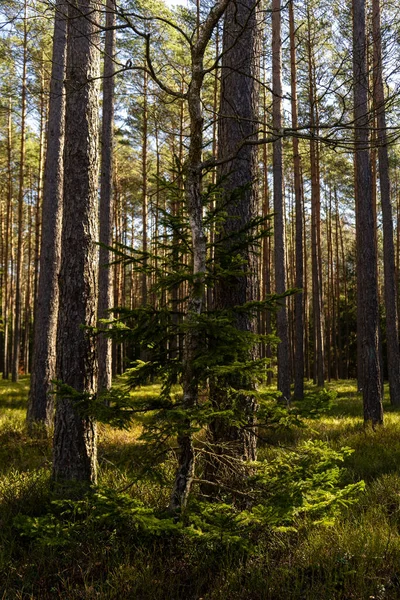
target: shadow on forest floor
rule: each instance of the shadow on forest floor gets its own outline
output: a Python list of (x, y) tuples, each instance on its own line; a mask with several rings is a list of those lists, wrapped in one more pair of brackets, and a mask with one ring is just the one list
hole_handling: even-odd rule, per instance
[[(140, 600), (293, 600), (342, 600), (372, 598), (387, 600), (400, 598), (400, 416), (385, 397), (385, 424), (374, 431), (364, 428), (362, 417), (362, 399), (354, 381), (329, 382), (326, 389), (336, 391), (336, 397), (324, 413), (307, 421), (308, 428), (296, 428), (275, 439), (276, 445), (260, 445), (260, 458), (271, 458), (286, 445), (295, 449), (308, 439), (325, 441), (335, 450), (347, 445), (355, 451), (345, 459), (344, 483), (354, 483), (364, 479), (367, 487), (357, 504), (345, 507), (337, 515), (333, 526), (302, 518), (291, 528), (270, 528), (265, 535), (255, 529), (252, 535), (257, 543), (249, 554), (209, 545), (199, 545), (195, 538), (182, 538), (178, 545), (169, 534), (142, 540), (137, 533), (122, 534), (93, 519), (94, 526), (82, 537), (74, 537), (74, 526), (80, 526), (80, 512), (74, 513), (70, 539), (46, 513), (51, 497), (49, 482), (51, 462), (51, 440), (26, 433), (25, 418), (29, 379), (24, 376), (18, 384), (0, 381), (0, 598), (87, 600), (136, 598)], [(127, 498), (157, 509), (168, 504), (169, 488), (164, 482), (172, 479), (175, 461), (158, 459), (144, 478), (137, 477), (146, 463), (145, 448), (140, 440), (141, 424), (139, 420), (126, 430), (116, 430), (107, 425), (99, 425), (99, 489), (123, 490)], [(44, 516), (48, 538), (44, 545), (22, 535), (15, 525), (21, 515), (32, 515), (31, 528), (35, 528), (39, 519)], [(157, 385), (138, 391), (142, 396), (155, 394)], [(306, 383), (308, 393), (315, 393), (313, 386)], [(59, 511), (71, 509), (60, 503)]]

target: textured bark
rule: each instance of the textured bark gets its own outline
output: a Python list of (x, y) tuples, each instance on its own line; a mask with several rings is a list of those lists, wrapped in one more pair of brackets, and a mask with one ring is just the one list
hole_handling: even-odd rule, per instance
[[(198, 32), (197, 42), (192, 46), (191, 59), (192, 75), (187, 94), (187, 100), (190, 124), (190, 139), (187, 159), (185, 166), (185, 195), (192, 237), (193, 265), (193, 282), (189, 288), (188, 311), (187, 321), (196, 320), (203, 308), (203, 300), (205, 296), (204, 279), (206, 268), (206, 238), (203, 223), (203, 209), (201, 193), (203, 133), (203, 118), (201, 94), (205, 71), (203, 64), (204, 54), (214, 29), (230, 0), (220, 0), (211, 10)], [(169, 507), (172, 512), (185, 507), (190, 491), (194, 474), (195, 456), (189, 420), (178, 439), (180, 450), (179, 463), (174, 482)], [(183, 406), (188, 409), (193, 408), (198, 401), (198, 388), (193, 365), (200, 341), (195, 329), (189, 327), (185, 336), (182, 379), (183, 393)]]
[[(271, 294), (271, 278), (272, 274), (271, 263), (271, 235), (263, 238), (262, 253), (262, 265), (263, 281), (262, 298), (266, 297)], [(266, 218), (271, 215), (270, 204), (270, 193), (268, 179), (268, 146), (264, 143), (263, 150), (263, 217)], [(263, 320), (264, 320), (262, 333), (270, 336), (272, 332), (271, 311), (264, 311)], [(267, 105), (266, 90), (264, 86), (263, 94), (264, 129), (267, 130)], [(271, 345), (268, 342), (264, 347), (265, 357), (271, 359), (272, 355)], [(272, 370), (268, 367), (267, 376), (267, 384), (271, 386), (272, 380)]]
[[(66, 86), (66, 108), (64, 162), (64, 185), (61, 270), (60, 275), (60, 305), (57, 338), (57, 378), (80, 395), (95, 395), (97, 384), (97, 363), (95, 338), (84, 328), (97, 326), (97, 297), (98, 251), (96, 244), (98, 237), (97, 219), (98, 211), (97, 185), (98, 169), (98, 86), (96, 80), (99, 76), (98, 29), (95, 23), (98, 19), (98, 13), (92, 0), (80, 0), (68, 6), (68, 40)], [(89, 416), (84, 416), (75, 408), (76, 398), (66, 392), (57, 399), (54, 440), (53, 480), (76, 480), (88, 483), (96, 482), (96, 425)], [(90, 20), (85, 17), (90, 14)]]
[[(344, 293), (344, 300), (345, 322), (345, 334), (344, 338), (346, 341), (345, 364), (343, 378), (347, 379), (349, 376), (350, 352), (350, 347), (349, 338), (350, 334), (349, 299), (348, 286), (346, 264), (346, 259), (344, 243), (343, 227), (342, 226), (340, 220), (338, 220), (338, 224), (340, 236), (340, 240), (341, 260), (343, 267)], [(336, 205), (338, 208), (338, 200)], [(361, 372), (361, 368), (357, 370)]]
[(400, 361), (399, 338), (395, 268), (395, 258), (393, 224), (391, 197), (391, 190), (385, 108), (385, 99), (383, 81), (383, 76), (380, 7), (380, 0), (373, 0), (373, 31), (374, 53), (374, 107), (376, 112), (377, 126), (377, 135), (380, 189), (381, 198), (383, 233), (384, 269), (384, 290), (386, 317), (387, 354), (388, 362), (388, 369), (390, 396), (391, 403), (396, 406), (400, 406)]
[(362, 366), (363, 386), (364, 422), (370, 422), (374, 426), (383, 422), (383, 415), (378, 344), (378, 328), (379, 324), (378, 313), (377, 263), (375, 244), (370, 242), (374, 239), (375, 229), (372, 196), (371, 166), (368, 148), (368, 81), (366, 63), (365, 0), (353, 0), (353, 61), (354, 95), (356, 200), (357, 204), (356, 216), (357, 220), (356, 227), (358, 263), (357, 281), (358, 293), (358, 337), (361, 337), (361, 354), (357, 358)]
[(326, 325), (328, 340), (328, 348), (329, 352), (328, 361), (328, 380), (332, 377), (337, 380), (339, 376), (338, 371), (338, 346), (336, 336), (336, 282), (334, 264), (333, 226), (332, 188), (330, 186), (329, 191), (328, 218), (327, 223), (328, 260), (328, 288), (327, 295), (328, 305)]
[(60, 267), (62, 212), (64, 125), (65, 107), (64, 84), (67, 36), (66, 6), (64, 0), (60, 0), (56, 8), (53, 39), (52, 66), (47, 136), (47, 149), (45, 165), (42, 211), (42, 234), (40, 250), (40, 267), (34, 324), (34, 345), (31, 384), (27, 416), (28, 423), (41, 422), (47, 426), (52, 424), (54, 415), (53, 382), (55, 378), (56, 358), (56, 344), (58, 309), (58, 276)]
[[(29, 372), (29, 361), (30, 339), (31, 315), (31, 306), (33, 306), (32, 289), (32, 245), (33, 237), (32, 233), (33, 229), (32, 204), (28, 204), (27, 227), (27, 238), (26, 242), (27, 250), (27, 262), (25, 276), (25, 288), (24, 321), (24, 325), (22, 331), (22, 367), (25, 374)], [(31, 190), (33, 187), (32, 182), (31, 180), (30, 186)]]
[[(276, 293), (281, 294), (286, 291), (285, 238), (284, 207), (283, 174), (282, 118), (282, 57), (281, 34), (281, 7), (280, 0), (273, 0), (272, 5), (272, 77), (273, 99), (273, 132), (276, 139), (273, 144), (273, 177), (274, 215), (274, 250), (275, 272), (275, 285)], [(281, 299), (281, 307), (277, 313), (277, 334), (280, 340), (278, 347), (278, 389), (281, 393), (283, 401), (290, 402), (290, 365), (287, 308), (286, 299)]]
[(39, 278), (40, 247), (42, 238), (42, 222), (43, 190), (46, 145), (46, 138), (48, 122), (48, 97), (47, 88), (45, 80), (44, 64), (41, 73), (40, 111), (39, 156), (37, 192), (37, 197), (35, 213), (35, 237), (34, 260), (34, 290), (33, 290), (34, 304), (33, 313), (35, 317), (37, 307), (38, 288)]
[[(114, 198), (114, 221), (115, 243), (117, 244), (122, 242), (121, 209), (121, 197), (119, 180), (118, 163), (116, 159), (115, 163), (114, 186), (115, 191)], [(114, 306), (118, 307), (122, 306), (122, 266), (121, 262), (117, 262), (113, 268), (113, 278)], [(122, 344), (115, 341), (113, 341), (112, 364), (112, 372), (113, 376), (122, 374)], [(132, 245), (134, 239), (132, 234)]]
[(144, 254), (143, 263), (144, 270), (142, 274), (142, 303), (145, 307), (148, 301), (148, 276), (146, 271), (148, 260), (146, 254), (148, 250), (148, 206), (147, 173), (148, 153), (147, 151), (148, 141), (148, 77), (147, 72), (144, 72), (143, 79), (143, 89), (142, 140), (142, 249)]
[[(220, 236), (221, 240), (216, 249), (215, 261), (223, 268), (228, 268), (231, 255), (239, 253), (234, 247), (249, 222), (257, 216), (257, 189), (255, 183), (257, 172), (257, 146), (247, 145), (237, 151), (244, 140), (250, 141), (257, 139), (258, 86), (257, 82), (259, 41), (256, 10), (257, 4), (254, 0), (245, 0), (239, 4), (230, 4), (225, 15), (223, 35), (223, 56), (221, 70), (221, 94), (218, 138), (219, 158), (223, 161), (228, 157), (235, 156), (231, 160), (222, 163), (217, 176), (223, 191), (221, 200), (226, 215)], [(239, 458), (245, 460), (256, 460), (255, 416), (257, 405), (254, 398), (250, 395), (241, 397), (242, 408), (246, 422), (247, 428), (228, 427), (222, 422), (216, 421), (211, 424), (212, 442), (217, 445), (217, 453), (232, 452)], [(254, 249), (248, 246), (239, 251), (243, 265), (243, 276), (223, 278), (215, 283), (215, 309), (232, 309), (257, 298), (257, 265)], [(227, 385), (246, 389), (250, 382), (224, 380), (213, 386), (211, 398), (218, 409), (229, 408), (229, 401), (224, 391)], [(241, 314), (237, 318), (236, 327), (245, 331), (255, 331), (255, 321), (245, 314)], [(213, 472), (205, 476), (208, 481), (215, 479), (217, 467), (221, 460), (211, 465)], [(242, 360), (248, 360), (250, 356), (242, 356)]]
[(311, 190), (311, 239), (312, 271), (312, 297), (314, 342), (314, 380), (321, 388), (324, 384), (324, 353), (322, 320), (323, 316), (322, 295), (322, 285), (320, 215), (321, 210), (320, 203), (319, 149), (318, 142), (314, 139), (318, 134), (317, 102), (315, 84), (314, 61), (312, 52), (311, 25), (309, 7), (307, 12), (308, 26), (308, 73), (311, 135), (310, 146)]
[(4, 282), (3, 316), (4, 328), (4, 348), (3, 371), (3, 379), (8, 379), (11, 364), (10, 355), (9, 339), (10, 325), (10, 306), (11, 300), (10, 295), (10, 279), (9, 275), (10, 269), (10, 260), (12, 256), (11, 244), (12, 236), (11, 228), (12, 214), (13, 181), (12, 172), (12, 107), (10, 98), (9, 103), (8, 118), (7, 151), (7, 199), (6, 212), (5, 231)]
[[(203, 121), (201, 102), (201, 92), (204, 75), (203, 66), (203, 55), (199, 56), (193, 55), (192, 60), (193, 73), (188, 95), (188, 102), (190, 121), (190, 143), (186, 169), (185, 188), (185, 193), (192, 235), (193, 261), (193, 269), (194, 281), (191, 287), (188, 303), (188, 322), (202, 312), (204, 292), (204, 276), (206, 269), (206, 238), (203, 225), (201, 191), (201, 168)], [(194, 475), (195, 456), (189, 420), (185, 424), (185, 430), (178, 437), (178, 443), (180, 447), (179, 465), (176, 474), (170, 501), (170, 510), (175, 511), (186, 506)], [(189, 329), (185, 336), (185, 343), (183, 353), (183, 372), (182, 376), (183, 396), (183, 404), (185, 408), (190, 409), (196, 405), (198, 397), (198, 387), (193, 364), (199, 345), (198, 335), (194, 329)]]
[[(245, 242), (243, 230), (257, 215), (257, 192), (255, 183), (257, 171), (257, 150), (255, 145), (247, 145), (240, 148), (244, 140), (249, 141), (257, 139), (258, 77), (257, 54), (259, 41), (256, 9), (257, 3), (253, 0), (246, 0), (238, 4), (230, 4), (225, 14), (223, 34), (223, 56), (221, 68), (221, 83), (218, 131), (218, 157), (221, 161), (217, 179), (222, 191), (219, 208), (225, 213), (224, 223), (220, 225), (215, 252), (215, 263), (224, 270), (231, 269), (231, 258), (239, 255), (243, 265), (243, 275), (220, 278), (216, 281), (214, 289), (214, 308), (218, 310), (230, 310), (249, 301), (257, 299), (257, 264), (254, 249), (244, 243), (243, 248), (234, 248), (239, 241)], [(257, 406), (254, 396), (250, 393), (244, 394), (238, 399), (246, 427), (230, 426), (225, 420), (216, 418), (210, 424), (209, 436), (211, 442), (205, 469), (203, 492), (215, 496), (215, 485), (223, 480), (242, 477), (239, 461), (256, 461), (256, 449), (255, 421)], [(229, 397), (227, 388), (251, 389), (252, 383), (241, 376), (224, 376), (210, 382), (210, 398), (216, 410), (225, 410), (231, 408), (232, 401)], [(245, 331), (255, 331), (256, 321), (243, 313), (236, 316), (236, 328)], [(256, 355), (254, 351), (251, 355), (241, 353), (239, 360), (248, 360)]]
[[(335, 260), (336, 264), (335, 277), (335, 306), (336, 304), (335, 312), (336, 316), (335, 325), (335, 337), (337, 341), (337, 365), (338, 377), (341, 379), (345, 378), (343, 365), (344, 365), (345, 358), (343, 354), (343, 347), (341, 331), (341, 320), (340, 313), (341, 315), (340, 282), (340, 263), (339, 252), (340, 248), (339, 241), (339, 213), (337, 192), (335, 187), (334, 191), (335, 203)], [(346, 286), (345, 272), (344, 274), (344, 282)]]
[[(114, 116), (114, 78), (115, 32), (113, 28), (116, 21), (114, 0), (107, 0), (106, 25), (107, 29), (105, 38), (104, 61), (102, 134), (101, 141), (101, 182), (100, 205), (100, 222), (99, 239), (101, 244), (99, 254), (99, 288), (98, 319), (106, 319), (110, 316), (108, 312), (113, 306), (113, 281), (111, 264), (112, 258), (110, 249), (112, 245), (113, 221), (113, 140)], [(106, 336), (100, 335), (98, 342), (99, 383), (99, 392), (110, 389), (112, 382), (112, 340)], [(100, 325), (103, 329), (105, 325)]]
[[(294, 398), (301, 399), (304, 395), (304, 348), (303, 287), (304, 283), (303, 268), (303, 225), (302, 202), (301, 161), (299, 150), (299, 139), (294, 135), (293, 140), (294, 194), (295, 192), (295, 227), (296, 231), (295, 238), (295, 258), (296, 262), (295, 273), (295, 287), (301, 291), (297, 292), (295, 299), (295, 350), (294, 373)], [(291, 71), (291, 109), (292, 127), (294, 131), (298, 128), (297, 90), (296, 45), (293, 0), (290, 0), (289, 7), (290, 43)]]
[(22, 275), (23, 253), (23, 224), (24, 202), (24, 180), (26, 141), (25, 137), (27, 102), (27, 5), (25, 1), (24, 11), (23, 61), (21, 99), (21, 136), (20, 149), (18, 207), (17, 230), (17, 252), (16, 271), (15, 294), (15, 316), (13, 336), (12, 378), (12, 382), (17, 382), (19, 374), (20, 351), (22, 300)]
[[(216, 65), (215, 69), (213, 85), (213, 109), (214, 114), (217, 114), (219, 102), (219, 93), (220, 87), (219, 83), (220, 75), (220, 69)], [(212, 136), (212, 156), (217, 156), (218, 146), (218, 123), (217, 119), (213, 119)], [(210, 227), (209, 240), (210, 243), (209, 256), (211, 262), (214, 258), (215, 226), (213, 222)], [(213, 286), (209, 285), (207, 288), (207, 309), (212, 311), (214, 299), (214, 291)], [(220, 38), (219, 23), (216, 28), (215, 45), (215, 55), (219, 57), (220, 51)], [(217, 180), (217, 170), (215, 167), (212, 172), (212, 184), (215, 185)], [(211, 210), (215, 208), (214, 201)]]

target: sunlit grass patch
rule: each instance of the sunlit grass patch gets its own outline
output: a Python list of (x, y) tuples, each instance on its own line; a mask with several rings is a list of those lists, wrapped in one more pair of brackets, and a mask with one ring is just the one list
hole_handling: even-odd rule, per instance
[(0, 380), (0, 473), (7, 477), (7, 474), (17, 471), (21, 473), (48, 468), (51, 457), (51, 440), (41, 436), (31, 437), (28, 433), (26, 425), (26, 413), (29, 388), (29, 377), (23, 375), (17, 383), (6, 380)]
[[(355, 449), (345, 460), (344, 485), (366, 479), (367, 485), (358, 502), (339, 511), (334, 526), (315, 525), (307, 515), (297, 516), (296, 529), (279, 532), (254, 528), (252, 535), (253, 550), (245, 557), (211, 545), (198, 546), (190, 536), (180, 543), (166, 537), (150, 540), (132, 539), (113, 526), (101, 532), (96, 526), (90, 527), (77, 543), (64, 548), (39, 548), (17, 533), (15, 519), (22, 515), (44, 516), (54, 495), (49, 484), (51, 467), (51, 441), (28, 435), (25, 424), (28, 379), (24, 378), (20, 383), (0, 382), (0, 598), (7, 589), (6, 598), (116, 598), (136, 597), (142, 600), (196, 599), (213, 600), (360, 600), (364, 598), (389, 599), (400, 596), (400, 414), (385, 402), (385, 425), (373, 431), (363, 425), (362, 398), (354, 381), (329, 382), (326, 389), (337, 392), (322, 410), (305, 419), (305, 427), (291, 427), (271, 434), (268, 443), (260, 443), (259, 458), (272, 462), (281, 453), (291, 450), (299, 454), (307, 440), (326, 442), (335, 451), (345, 446)], [(110, 490), (120, 492), (161, 514), (167, 505), (176, 466), (175, 439), (158, 455), (140, 439), (148, 418), (139, 413), (123, 430), (99, 423), (99, 491)], [(160, 386), (155, 383), (129, 392), (130, 397), (142, 406), (160, 395)], [(318, 392), (311, 383), (306, 383), (306, 393), (317, 398)], [(117, 386), (126, 386), (124, 377), (118, 379)], [(174, 391), (178, 398), (182, 390), (178, 385)]]
[(27, 400), (29, 389), (29, 377), (23, 375), (17, 383), (14, 383), (8, 380), (0, 379), (0, 426), (2, 429), (6, 422), (10, 422), (17, 426), (17, 424), (22, 425), (26, 415)]

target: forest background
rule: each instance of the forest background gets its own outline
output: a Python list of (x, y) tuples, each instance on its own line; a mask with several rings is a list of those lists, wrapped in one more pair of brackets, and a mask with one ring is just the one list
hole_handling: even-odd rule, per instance
[[(111, 0), (104, 6), (88, 1), (53, 5), (10, 3), (1, 6), (0, 210), (2, 425), (3, 440), (1, 494), (3, 597), (50, 597), (231, 598), (395, 598), (398, 593), (398, 409), (400, 401), (399, 309), (398, 304), (400, 254), (398, 157), (399, 17), (395, 3), (308, 2), (266, 5), (248, 0), (171, 7), (149, 3), (115, 5)], [(388, 413), (383, 428), (385, 393)]]

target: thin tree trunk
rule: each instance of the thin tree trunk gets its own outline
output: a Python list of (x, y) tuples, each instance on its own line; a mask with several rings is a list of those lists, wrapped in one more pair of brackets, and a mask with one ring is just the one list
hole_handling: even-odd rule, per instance
[[(271, 293), (271, 236), (267, 236), (263, 238), (263, 258), (262, 262), (263, 268), (263, 283), (264, 281), (263, 297), (268, 297)], [(270, 216), (270, 193), (268, 181), (268, 147), (266, 143), (263, 146), (263, 195), (264, 199), (263, 208), (263, 218)], [(264, 329), (262, 333), (270, 336), (272, 332), (271, 315), (271, 311), (264, 311)], [(267, 131), (267, 124), (266, 120), (267, 116), (266, 105), (266, 91), (264, 85), (263, 93), (264, 130)], [(266, 358), (272, 359), (272, 355), (271, 344), (267, 343), (265, 349), (265, 354)], [(268, 367), (267, 376), (267, 383), (269, 386), (272, 382), (272, 369)]]
[[(277, 295), (286, 292), (285, 240), (284, 205), (283, 174), (282, 114), (282, 58), (281, 35), (281, 5), (280, 0), (272, 0), (272, 72), (273, 104), (273, 131), (276, 138), (273, 144), (273, 184), (274, 206), (274, 251), (275, 273), (275, 287)], [(290, 402), (290, 366), (289, 351), (287, 305), (286, 298), (280, 300), (281, 306), (277, 313), (277, 334), (280, 340), (278, 347), (278, 388), (285, 402)]]
[[(340, 299), (341, 297), (340, 279), (339, 236), (340, 221), (339, 220), (339, 213), (338, 198), (336, 188), (334, 189), (335, 205), (335, 254), (336, 268), (335, 272), (336, 294), (335, 302), (336, 306), (336, 313), (335, 334), (337, 342), (337, 353), (338, 373), (339, 379), (344, 379), (347, 375), (345, 377), (343, 366), (344, 362), (341, 326), (341, 319), (340, 315), (341, 303)], [(346, 266), (342, 265), (343, 272)]]
[(12, 217), (13, 182), (12, 171), (12, 106), (10, 97), (8, 113), (7, 156), (7, 202), (6, 213), (5, 236), (5, 254), (4, 263), (5, 267), (4, 276), (4, 295), (3, 308), (4, 330), (4, 362), (3, 379), (8, 379), (11, 364), (10, 357), (9, 339), (10, 327), (10, 280), (10, 260), (12, 253), (11, 247), (12, 235), (11, 225)]
[[(112, 263), (112, 254), (109, 248), (112, 246), (113, 216), (114, 203), (113, 196), (113, 139), (114, 117), (114, 75), (115, 35), (116, 9), (114, 0), (107, 0), (106, 13), (106, 32), (104, 54), (103, 103), (101, 149), (101, 177), (99, 238), (100, 242), (99, 259), (99, 287), (98, 320), (110, 318), (109, 312), (113, 304), (113, 283), (111, 261)], [(110, 389), (112, 384), (112, 340), (104, 335), (100, 335), (98, 340), (99, 392)], [(99, 325), (103, 330), (106, 325)]]
[(400, 364), (399, 333), (397, 313), (397, 302), (395, 268), (395, 259), (391, 192), (386, 122), (383, 77), (380, 7), (380, 0), (373, 0), (373, 31), (374, 53), (374, 107), (376, 112), (377, 126), (377, 135), (380, 189), (382, 212), (383, 236), (384, 268), (384, 288), (386, 319), (386, 329), (388, 368), (390, 396), (391, 403), (395, 406), (400, 406)]
[[(295, 134), (293, 140), (294, 191), (295, 195), (295, 219), (296, 227), (295, 256), (296, 260), (295, 281), (295, 285), (298, 290), (295, 299), (295, 344), (294, 379), (294, 398), (301, 399), (304, 395), (304, 331), (303, 308), (303, 288), (304, 284), (303, 273), (303, 226), (302, 203), (301, 164), (301, 160), (299, 150), (299, 141)], [(291, 69), (291, 100), (292, 126), (294, 133), (298, 126), (297, 93), (296, 46), (293, 0), (290, 0), (289, 7), (290, 43)]]
[[(198, 38), (191, 51), (192, 76), (187, 93), (187, 99), (190, 124), (190, 139), (187, 159), (185, 166), (185, 195), (192, 237), (193, 265), (193, 281), (189, 290), (187, 323), (195, 322), (203, 308), (204, 292), (204, 277), (206, 269), (206, 238), (203, 223), (203, 210), (201, 193), (203, 132), (203, 117), (201, 95), (205, 73), (203, 62), (204, 55), (213, 30), (229, 3), (229, 0), (220, 0), (209, 13), (205, 21), (200, 27)], [(190, 491), (194, 475), (195, 455), (189, 419), (177, 438), (180, 448), (179, 466), (176, 473), (169, 506), (171, 511), (176, 511), (185, 507)], [(183, 407), (190, 410), (196, 405), (198, 398), (198, 386), (193, 362), (200, 343), (199, 335), (195, 328), (188, 327), (185, 337), (182, 380), (183, 394)]]
[[(28, 209), (28, 214), (27, 225), (28, 229), (27, 233), (28, 237), (27, 242), (28, 250), (26, 270), (25, 293), (24, 319), (23, 340), (22, 349), (23, 347), (23, 371), (26, 375), (29, 371), (29, 361), (30, 339), (31, 315), (32, 297), (31, 299), (32, 284), (32, 247), (33, 227), (32, 204), (29, 204)], [(31, 190), (33, 186), (31, 182)]]
[(21, 130), (20, 153), (19, 178), (17, 233), (17, 255), (16, 272), (15, 295), (15, 315), (13, 339), (12, 382), (18, 381), (20, 356), (21, 322), (22, 314), (22, 275), (23, 253), (23, 224), (24, 202), (24, 179), (25, 159), (26, 143), (25, 134), (26, 122), (27, 100), (27, 5), (25, 1), (24, 10), (23, 65), (22, 74), (21, 107)]
[(144, 255), (143, 260), (142, 287), (142, 305), (146, 306), (148, 299), (147, 264), (148, 239), (148, 202), (147, 179), (147, 172), (148, 154), (147, 150), (148, 142), (148, 97), (148, 76), (146, 71), (144, 71), (143, 78), (143, 94), (142, 135), (142, 248)]
[(35, 240), (34, 263), (34, 303), (33, 314), (36, 315), (36, 306), (38, 294), (39, 270), (41, 239), (41, 215), (43, 199), (43, 188), (44, 174), (45, 154), (46, 146), (45, 142), (47, 122), (47, 95), (45, 92), (45, 74), (43, 65), (41, 83), (40, 117), (39, 150), (39, 168), (37, 188), (37, 198), (35, 214)]
[[(309, 291), (308, 268), (308, 263), (307, 240), (304, 241), (303, 248), (304, 281), (304, 335), (305, 357), (305, 374), (307, 379), (310, 380), (311, 376), (309, 339), (310, 335), (309, 302)], [(301, 177), (302, 187), (301, 185), (302, 193), (302, 199), (303, 233), (306, 239), (306, 215), (304, 197), (304, 186), (303, 177)]]
[(333, 366), (335, 363), (334, 357), (335, 347), (333, 331), (334, 323), (334, 298), (333, 275), (333, 258), (332, 235), (332, 221), (331, 188), (329, 191), (329, 205), (327, 202), (326, 211), (326, 229), (327, 251), (327, 274), (326, 289), (327, 307), (325, 324), (326, 322), (326, 345), (327, 367), (327, 377), (328, 381), (331, 381)]
[[(348, 284), (345, 258), (345, 254), (343, 230), (339, 219), (340, 244), (341, 250), (341, 256), (343, 268), (344, 288), (344, 300), (345, 322), (345, 336), (344, 336), (346, 348), (345, 361), (345, 365), (344, 378), (349, 379), (350, 352), (350, 341), (349, 304)], [(357, 370), (357, 376), (362, 370), (361, 365)], [(357, 343), (357, 356), (361, 356), (358, 352), (358, 340)], [(358, 288), (357, 290), (357, 303), (358, 301)], [(357, 315), (357, 328), (358, 326), (358, 313)]]
[(308, 41), (307, 45), (308, 55), (308, 66), (310, 117), (310, 127), (311, 131), (310, 148), (311, 186), (311, 212), (312, 216), (311, 225), (312, 286), (312, 299), (313, 315), (314, 337), (314, 381), (317, 385), (322, 387), (324, 384), (324, 355), (322, 325), (322, 285), (321, 276), (320, 223), (320, 183), (318, 163), (319, 163), (318, 150), (318, 142), (313, 138), (318, 135), (315, 81), (313, 69), (313, 59), (312, 52), (310, 11), (309, 6), (307, 10), (308, 30)]

